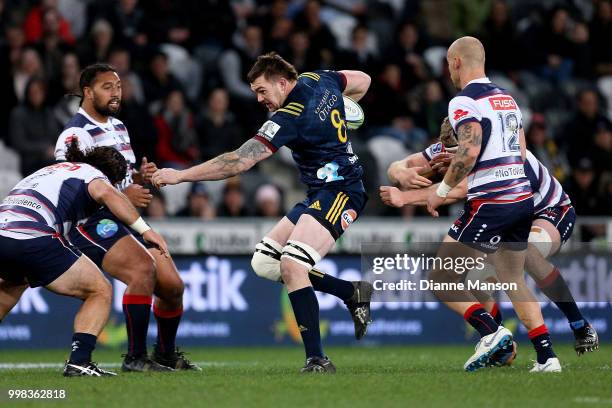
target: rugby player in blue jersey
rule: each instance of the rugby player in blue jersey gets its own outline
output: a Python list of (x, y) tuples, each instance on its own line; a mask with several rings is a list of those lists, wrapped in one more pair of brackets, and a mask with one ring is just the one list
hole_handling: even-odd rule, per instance
[(314, 290), (332, 294), (344, 300), (354, 320), (358, 338), (364, 335), (370, 320), (369, 304), (372, 290), (370, 283), (344, 281), (313, 269), (314, 265), (332, 248), (335, 242), (358, 217), (367, 202), (367, 197), (362, 180), (363, 170), (348, 138), (344, 108), (343, 95), (359, 101), (368, 90), (371, 80), (368, 75), (360, 71), (320, 71), (297, 74), (295, 68), (276, 53), (269, 53), (259, 57), (248, 74), (248, 80), (258, 99), (274, 115), (260, 127), (256, 135), (237, 149), (185, 170), (162, 169), (153, 174), (152, 181), (158, 186), (193, 181), (225, 179), (248, 170), (258, 162), (267, 158), (283, 146), (290, 148), (301, 175), (301, 179), (308, 187), (307, 198), (293, 207), (266, 235), (256, 247), (251, 265), (258, 276), (285, 283), (303, 341), (306, 354), (306, 363), (301, 372), (335, 372), (335, 367), (323, 352), (319, 328), (319, 309)]

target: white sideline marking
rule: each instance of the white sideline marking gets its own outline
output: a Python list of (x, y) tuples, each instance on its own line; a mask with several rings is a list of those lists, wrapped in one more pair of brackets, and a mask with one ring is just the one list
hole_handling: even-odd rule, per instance
[[(25, 369), (23, 370), (32, 369), (60, 369), (64, 367), (64, 363), (0, 363), (0, 370)], [(196, 365), (206, 367), (219, 367), (240, 366), (255, 365), (252, 363), (230, 362), (195, 362)], [(112, 362), (107, 363), (98, 363), (99, 366), (103, 368), (120, 368), (122, 363)]]

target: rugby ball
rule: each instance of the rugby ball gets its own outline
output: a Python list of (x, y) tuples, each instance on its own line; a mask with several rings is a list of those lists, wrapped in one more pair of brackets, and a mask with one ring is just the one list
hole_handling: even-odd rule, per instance
[(352, 130), (357, 129), (363, 124), (365, 117), (364, 112), (360, 105), (351, 98), (347, 96), (343, 96), (344, 105), (345, 111), (346, 124), (347, 128)]

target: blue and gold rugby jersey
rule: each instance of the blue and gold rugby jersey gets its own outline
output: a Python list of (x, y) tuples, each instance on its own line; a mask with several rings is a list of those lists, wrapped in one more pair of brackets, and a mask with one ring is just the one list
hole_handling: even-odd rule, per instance
[(296, 86), (289, 94), (283, 106), (260, 128), (254, 138), (268, 146), (273, 152), (285, 145), (292, 150), (293, 157), (299, 169), (302, 181), (311, 189), (318, 189), (328, 186), (341, 187), (345, 189), (363, 191), (362, 175), (363, 171), (348, 139), (342, 93), (346, 85), (346, 78), (340, 73), (333, 71), (316, 71), (299, 74)]

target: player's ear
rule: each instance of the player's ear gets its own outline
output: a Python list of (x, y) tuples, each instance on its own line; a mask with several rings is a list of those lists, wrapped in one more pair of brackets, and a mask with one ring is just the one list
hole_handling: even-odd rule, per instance
[(83, 93), (84, 99), (93, 99), (93, 91), (91, 87), (84, 87), (83, 89)]

